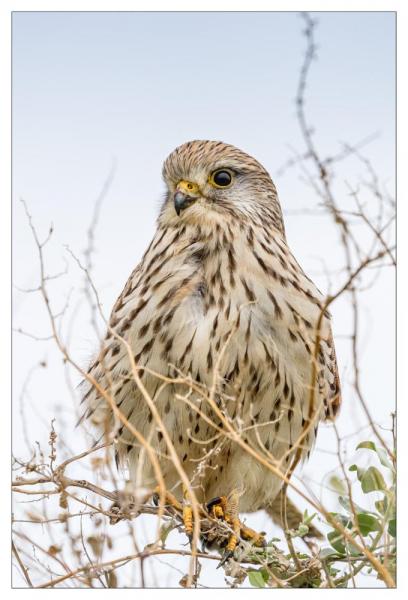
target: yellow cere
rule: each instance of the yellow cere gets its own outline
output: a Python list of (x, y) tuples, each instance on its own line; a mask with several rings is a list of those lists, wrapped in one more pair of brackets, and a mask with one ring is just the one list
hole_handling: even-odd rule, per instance
[(177, 190), (181, 191), (187, 195), (198, 195), (200, 192), (199, 186), (196, 183), (183, 180), (181, 180), (177, 185)]

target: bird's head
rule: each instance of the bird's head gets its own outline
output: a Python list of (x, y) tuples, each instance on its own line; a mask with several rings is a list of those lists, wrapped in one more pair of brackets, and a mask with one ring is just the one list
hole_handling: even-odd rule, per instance
[(204, 141), (198, 140), (182, 144), (170, 154), (163, 165), (163, 177), (167, 186), (167, 193), (160, 217), (162, 224), (192, 223), (214, 225), (224, 218), (244, 220), (272, 220), (275, 227), (283, 231), (282, 215), (275, 187), (268, 173), (260, 163), (247, 154), (231, 145), (216, 141)]

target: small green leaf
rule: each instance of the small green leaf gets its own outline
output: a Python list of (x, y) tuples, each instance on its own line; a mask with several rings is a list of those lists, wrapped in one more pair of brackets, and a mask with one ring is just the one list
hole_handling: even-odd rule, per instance
[(355, 464), (354, 464), (349, 467), (349, 471), (356, 471), (357, 473), (358, 480), (361, 481), (362, 477), (364, 476), (365, 470), (359, 467)]
[(382, 465), (390, 469), (394, 468), (390, 460), (389, 459), (387, 451), (383, 448), (378, 448), (373, 441), (362, 441), (356, 448), (356, 450), (366, 448), (364, 449), (369, 449), (376, 452)]
[[(333, 531), (330, 542), (335, 549), (337, 553), (343, 556), (346, 554), (349, 554), (353, 556), (358, 556), (359, 552), (351, 542), (347, 541), (343, 538), (342, 534), (337, 531)], [(330, 535), (328, 534), (328, 539)]]
[(344, 555), (346, 552), (345, 545), (343, 539), (343, 537), (338, 531), (334, 530), (327, 534), (327, 538), (332, 547), (335, 549), (338, 554)]
[(392, 463), (389, 459), (387, 452), (382, 448), (378, 448), (377, 451), (378, 456), (382, 465), (394, 471), (394, 467)]
[(388, 532), (391, 536), (395, 538), (396, 536), (396, 519), (394, 518), (390, 520), (388, 526)]
[(265, 586), (265, 580), (261, 571), (248, 571), (248, 576), (250, 584), (254, 587), (260, 588), (264, 588)]
[(377, 491), (386, 490), (387, 486), (381, 473), (376, 467), (371, 466), (366, 470), (361, 478), (361, 488), (364, 493), (368, 493), (373, 491)]
[[(333, 565), (335, 563), (330, 563), (330, 565), (328, 568), (328, 573), (334, 578), (341, 572), (340, 569), (336, 569)], [(340, 587), (344, 587), (344, 583), (342, 586), (339, 586), (337, 582), (336, 583), (336, 587)], [(347, 580), (345, 583), (345, 586), (347, 586)]]
[(316, 512), (311, 514), (312, 515), (308, 515), (308, 513), (307, 509), (306, 509), (303, 514), (303, 520), (302, 522), (307, 525), (311, 523), (313, 519), (317, 516), (317, 514)]
[(365, 513), (358, 513), (357, 518), (358, 526), (362, 535), (365, 536), (369, 533), (375, 531), (381, 531), (381, 526), (377, 519), (373, 516)]
[(346, 491), (346, 487), (343, 481), (336, 475), (332, 475), (329, 480), (329, 484), (334, 490), (340, 494), (344, 494)]
[(164, 548), (166, 540), (170, 532), (175, 526), (175, 524), (173, 520), (169, 521), (171, 522), (165, 524), (161, 526), (160, 531), (160, 539), (162, 542)]
[(309, 528), (307, 524), (301, 523), (298, 528), (298, 536), (301, 537), (305, 536), (309, 531)]
[(274, 537), (267, 541), (266, 546), (273, 546), (276, 542), (280, 542), (281, 540), (281, 539), (277, 537)]
[(350, 527), (352, 526), (352, 523), (349, 516), (344, 515), (340, 513), (332, 513), (334, 512), (330, 513), (338, 522), (340, 522), (342, 526), (351, 528)]
[(366, 448), (366, 449), (370, 449), (374, 451), (378, 451), (377, 450), (375, 443), (371, 441), (363, 441), (357, 445), (356, 450)]
[(337, 550), (336, 552), (333, 548), (327, 547), (320, 549), (319, 556), (320, 559), (323, 560), (331, 556), (336, 556), (337, 554)]
[(346, 511), (353, 514), (353, 512), (363, 513), (367, 513), (372, 512), (365, 509), (364, 509), (354, 502), (353, 501), (354, 512), (349, 499), (349, 498), (341, 496), (340, 495), (338, 499), (340, 504)]
[(375, 506), (377, 510), (380, 514), (384, 515), (387, 509), (388, 505), (388, 499), (386, 495), (384, 495), (384, 498), (375, 502)]

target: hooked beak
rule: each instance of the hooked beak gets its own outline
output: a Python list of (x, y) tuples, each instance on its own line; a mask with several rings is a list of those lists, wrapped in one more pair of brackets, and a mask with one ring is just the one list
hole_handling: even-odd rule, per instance
[(180, 216), (181, 211), (185, 209), (197, 200), (197, 197), (193, 197), (185, 194), (186, 193), (177, 190), (174, 196), (174, 204), (177, 215)]
[(183, 180), (178, 183), (176, 191), (174, 195), (174, 205), (177, 215), (180, 216), (181, 211), (185, 209), (196, 201), (200, 195), (198, 184)]

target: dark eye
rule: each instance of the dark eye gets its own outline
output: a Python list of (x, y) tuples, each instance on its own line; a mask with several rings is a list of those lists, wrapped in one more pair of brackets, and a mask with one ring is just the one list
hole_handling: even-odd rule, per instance
[(217, 187), (224, 188), (230, 186), (232, 182), (232, 174), (230, 171), (223, 169), (212, 172), (210, 179), (210, 182)]

